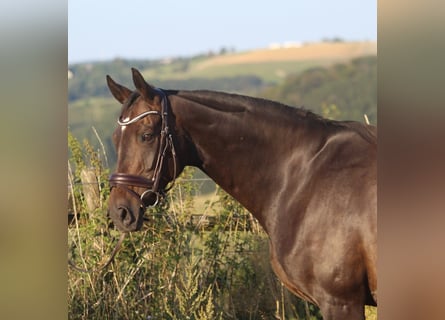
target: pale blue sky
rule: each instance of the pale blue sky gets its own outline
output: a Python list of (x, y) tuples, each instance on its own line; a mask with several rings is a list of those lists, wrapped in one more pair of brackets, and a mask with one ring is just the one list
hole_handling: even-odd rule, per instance
[(218, 1), (192, 0), (157, 0), (119, 0), (68, 0), (68, 63), (113, 59), (117, 57), (147, 59), (180, 56), (190, 56), (211, 50), (216, 51), (223, 47), (234, 48), (238, 51), (267, 47), (271, 43), (282, 43), (287, 41), (302, 42), (316, 41), (325, 38), (339, 37), (346, 40), (377, 40), (377, 1), (339, 0), (278, 0), (272, 1), (250, 0), (223, 0)]

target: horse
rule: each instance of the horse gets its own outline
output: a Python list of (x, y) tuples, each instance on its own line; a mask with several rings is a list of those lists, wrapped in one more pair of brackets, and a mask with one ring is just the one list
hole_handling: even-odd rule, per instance
[(353, 121), (337, 121), (326, 119), (304, 108), (291, 107), (277, 102), (237, 94), (203, 90), (166, 90), (157, 88), (147, 83), (139, 71), (131, 68), (135, 91), (117, 83), (107, 74), (108, 89), (122, 107), (112, 139), (117, 153), (116, 172), (109, 177), (111, 189), (108, 206), (109, 215), (117, 228), (124, 233), (139, 230), (143, 224), (145, 208), (156, 205), (186, 165), (199, 168), (248, 210), (257, 219), (269, 238), (271, 264), (276, 275), (292, 293), (318, 306), (325, 319), (364, 319), (364, 305), (377, 305), (377, 168), (376, 164), (377, 144), (377, 130), (375, 126)]

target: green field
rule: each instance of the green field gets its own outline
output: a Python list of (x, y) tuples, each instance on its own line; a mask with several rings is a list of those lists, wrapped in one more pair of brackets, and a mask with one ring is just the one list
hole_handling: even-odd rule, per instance
[(297, 74), (307, 69), (315, 66), (326, 65), (331, 62), (322, 61), (283, 61), (265, 62), (234, 64), (225, 64), (209, 65), (202, 68), (200, 63), (192, 63), (186, 70), (180, 71), (176, 70), (175, 62), (170, 65), (166, 65), (156, 69), (148, 69), (141, 71), (146, 79), (163, 80), (184, 80), (192, 78), (206, 78), (210, 79), (219, 78), (224, 78), (240, 76), (249, 76), (253, 75), (257, 76), (267, 83), (278, 83), (291, 74)]

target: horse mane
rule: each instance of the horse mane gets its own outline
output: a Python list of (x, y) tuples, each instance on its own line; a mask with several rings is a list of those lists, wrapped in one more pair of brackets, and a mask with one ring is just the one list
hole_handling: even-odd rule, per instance
[(354, 121), (340, 121), (341, 125), (344, 127), (356, 132), (357, 133), (365, 140), (369, 142), (370, 144), (377, 145), (377, 127), (372, 125), (369, 125), (362, 123)]
[(204, 105), (215, 110), (227, 112), (244, 112), (256, 110), (261, 110), (262, 113), (269, 114), (276, 114), (278, 111), (286, 117), (291, 118), (300, 117), (313, 117), (322, 120), (331, 121), (321, 117), (302, 107), (292, 107), (281, 103), (266, 99), (257, 97), (251, 97), (233, 93), (205, 90), (193, 90), (191, 91), (172, 91), (177, 95), (190, 101)]
[(376, 144), (377, 132), (377, 127), (354, 121), (340, 121), (325, 118), (303, 107), (293, 107), (285, 104), (262, 98), (245, 96), (238, 94), (207, 90), (186, 90), (182, 91), (170, 90), (166, 90), (170, 94), (175, 94), (190, 101), (206, 106), (215, 110), (226, 112), (237, 113), (259, 110), (264, 114), (272, 116), (279, 114), (283, 116), (283, 119), (294, 121), (292, 119), (305, 119), (317, 122), (321, 124), (325, 127), (334, 127), (339, 130), (350, 130), (355, 132), (371, 144)]
[(250, 104), (245, 101), (251, 99), (250, 97), (222, 92), (205, 90), (194, 90), (190, 91), (178, 91), (177, 95), (188, 100), (208, 107), (215, 110), (227, 112), (245, 112)]

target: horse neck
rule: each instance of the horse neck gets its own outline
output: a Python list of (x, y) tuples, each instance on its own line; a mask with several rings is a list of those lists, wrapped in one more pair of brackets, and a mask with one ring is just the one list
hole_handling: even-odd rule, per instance
[[(291, 111), (280, 105), (269, 101), (228, 94), (204, 92), (195, 93), (187, 92), (171, 98), (173, 111), (176, 117), (177, 125), (190, 140), (188, 154), (193, 153), (195, 158), (200, 161), (186, 163), (200, 168), (220, 186), (237, 200), (262, 222), (261, 214), (275, 195), (271, 190), (277, 189), (282, 180), (286, 179), (287, 172), (283, 172), (280, 165), (283, 161), (287, 161), (299, 142), (299, 148), (304, 148), (308, 141), (297, 141), (296, 137), (305, 135), (311, 126), (306, 125), (307, 120), (299, 119), (295, 110)], [(302, 126), (295, 125), (300, 121)], [(302, 153), (301, 162), (305, 157)]]

